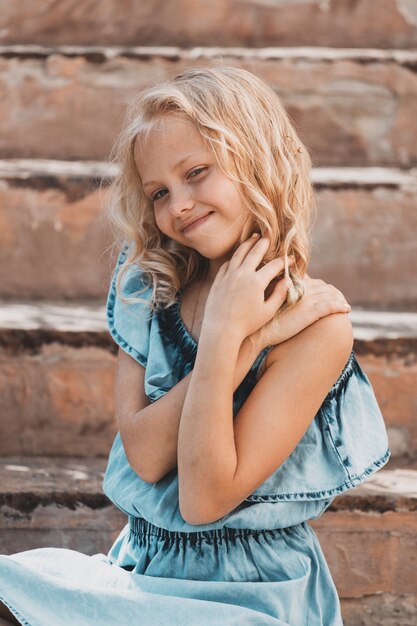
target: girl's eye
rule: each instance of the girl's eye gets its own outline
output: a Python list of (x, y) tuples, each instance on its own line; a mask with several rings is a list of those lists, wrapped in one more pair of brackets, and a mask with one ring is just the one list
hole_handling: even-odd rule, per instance
[(158, 191), (152, 196), (152, 201), (157, 201), (155, 200), (161, 199), (159, 198), (163, 196), (159, 196), (157, 195), (161, 193), (162, 192), (167, 190), (163, 189), (162, 189)]
[[(207, 169), (206, 167), (199, 167), (189, 173), (188, 178), (194, 178), (194, 177), (199, 175), (199, 174)], [(152, 201), (154, 201), (154, 202), (158, 200), (164, 196), (160, 196), (161, 193), (166, 191), (166, 189), (161, 189), (156, 192), (152, 197)]]
[(192, 177), (194, 175), (198, 175), (198, 174), (206, 169), (205, 167), (200, 167), (198, 168), (197, 168), (191, 172), (190, 171), (189, 177)]

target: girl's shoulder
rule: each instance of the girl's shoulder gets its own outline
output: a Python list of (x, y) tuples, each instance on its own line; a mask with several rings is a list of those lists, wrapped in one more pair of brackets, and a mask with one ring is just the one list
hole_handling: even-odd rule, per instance
[(270, 347), (263, 364), (263, 372), (274, 364), (273, 363), (279, 359), (282, 354), (291, 344), (292, 339), (300, 340), (306, 330), (309, 333), (314, 329), (316, 339), (319, 345), (325, 340), (329, 330), (334, 334), (336, 330), (337, 335), (341, 342), (353, 344), (353, 334), (352, 325), (349, 317), (343, 313), (335, 313), (337, 314), (328, 315), (318, 320), (290, 339), (282, 343)]

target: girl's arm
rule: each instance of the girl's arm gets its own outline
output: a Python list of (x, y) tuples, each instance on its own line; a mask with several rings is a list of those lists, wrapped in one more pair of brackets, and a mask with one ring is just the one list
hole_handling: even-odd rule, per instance
[(267, 237), (255, 243), (246, 240), (218, 270), (207, 300), (194, 369), (181, 416), (178, 437), (178, 464), (179, 504), (182, 517), (192, 525), (210, 523), (224, 516), (237, 506), (278, 468), (298, 444), (321, 405), (327, 393), (340, 374), (352, 348), (353, 338), (350, 320), (345, 314), (327, 316), (278, 346), (276, 358), (245, 401), (237, 416), (233, 420), (232, 401), (233, 374), (242, 341), (267, 323), (285, 301), (287, 289), (286, 279), (278, 280), (271, 295), (265, 300), (265, 291), (271, 282), (283, 269), (284, 259), (274, 259), (257, 270), (269, 244)]
[[(177, 465), (177, 448), (180, 417), (191, 379), (192, 371), (160, 399), (150, 404), (144, 392), (145, 368), (137, 363), (133, 358), (120, 349), (118, 358), (116, 374), (116, 415), (124, 446), (130, 465), (144, 481), (152, 483), (157, 482)], [(269, 324), (260, 331), (253, 333), (250, 341), (247, 337), (240, 346), (233, 384), (233, 392), (237, 389), (258, 355), (267, 345), (276, 346), (294, 336), (321, 318), (334, 313), (347, 312), (346, 301), (342, 293), (334, 287), (318, 279), (312, 279), (306, 274), (304, 278), (306, 290), (304, 297), (295, 307), (281, 315), (278, 331)], [(265, 361), (261, 366), (262, 376), (265, 370)]]
[(329, 390), (339, 376), (351, 352), (353, 341), (352, 327), (349, 318), (342, 313), (323, 318), (278, 347), (273, 361), (243, 405), (234, 419), (232, 412), (232, 388), (233, 372), (239, 349), (240, 336), (212, 326), (201, 332), (195, 366), (181, 417), (178, 439), (179, 504), (182, 517), (190, 524), (209, 524), (229, 513), (278, 469), (298, 444), (323, 402)]
[[(119, 350), (119, 355), (116, 376), (116, 408), (121, 436), (129, 464), (144, 481), (151, 483), (157, 482), (177, 465), (177, 451), (179, 424), (184, 403), (193, 374), (193, 370), (158, 400), (143, 408), (146, 397), (143, 393), (141, 398), (134, 390), (143, 389), (145, 369), (139, 365), (128, 355)], [(259, 340), (246, 338), (240, 346), (232, 374), (232, 394), (236, 390), (245, 377), (258, 355), (264, 347)]]

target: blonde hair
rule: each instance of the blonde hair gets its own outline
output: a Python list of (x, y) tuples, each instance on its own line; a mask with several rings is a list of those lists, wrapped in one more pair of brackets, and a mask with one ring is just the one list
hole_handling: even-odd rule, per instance
[[(285, 276), (289, 282), (288, 298), (277, 314), (294, 305), (305, 295), (302, 280), (310, 260), (312, 217), (315, 206), (311, 178), (311, 160), (307, 150), (300, 140), (277, 94), (264, 82), (246, 70), (223, 66), (206, 68), (189, 68), (166, 81), (142, 91), (128, 109), (124, 126), (111, 152), (111, 158), (119, 165), (119, 171), (110, 186), (108, 216), (123, 240), (131, 242), (128, 255), (117, 276), (116, 291), (120, 298), (122, 276), (130, 267), (139, 265), (153, 291), (149, 304), (151, 311), (160, 306), (169, 306), (175, 302), (177, 292), (191, 282), (204, 277), (210, 262), (197, 251), (167, 237), (156, 225), (152, 202), (145, 194), (134, 158), (135, 139), (147, 133), (156, 120), (166, 114), (176, 114), (193, 123), (212, 151), (222, 171), (235, 182), (248, 210), (237, 247), (255, 231), (269, 236), (271, 243), (263, 264), (279, 256), (285, 256)], [(294, 257), (295, 263), (288, 268), (288, 256)], [(139, 299), (123, 298), (131, 302)], [(116, 235), (115, 246), (120, 243)]]

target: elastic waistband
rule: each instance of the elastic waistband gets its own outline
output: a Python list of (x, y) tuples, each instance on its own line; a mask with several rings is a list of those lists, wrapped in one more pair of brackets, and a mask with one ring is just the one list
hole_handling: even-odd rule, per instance
[(143, 537), (151, 535), (162, 538), (167, 538), (171, 540), (182, 540), (196, 542), (206, 539), (215, 542), (225, 540), (232, 540), (235, 538), (244, 538), (253, 535), (262, 535), (269, 534), (273, 535), (290, 533), (297, 529), (303, 529), (305, 524), (304, 522), (288, 528), (268, 530), (244, 529), (239, 529), (224, 527), (217, 529), (187, 532), (185, 531), (175, 531), (155, 526), (143, 518), (129, 517), (129, 529), (136, 537)]

